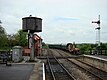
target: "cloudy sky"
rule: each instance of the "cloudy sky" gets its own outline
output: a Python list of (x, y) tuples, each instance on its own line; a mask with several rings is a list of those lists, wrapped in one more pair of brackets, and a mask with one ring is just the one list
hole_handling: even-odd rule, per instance
[(101, 17), (101, 42), (105, 42), (107, 43), (107, 4), (107, 0), (0, 0), (0, 20), (2, 21), (2, 25), (6, 30), (7, 33), (10, 34), (16, 33), (18, 30), (22, 28), (22, 18), (31, 15), (34, 17), (39, 17), (43, 19), (43, 31), (40, 33), (38, 33), (43, 39), (44, 42), (49, 43), (66, 43), (70, 42), (81, 43), (95, 43), (96, 39), (96, 35), (97, 31), (95, 29), (97, 26), (97, 24), (92, 24), (91, 22), (95, 20), (97, 21), (98, 20), (98, 16), (100, 13)]

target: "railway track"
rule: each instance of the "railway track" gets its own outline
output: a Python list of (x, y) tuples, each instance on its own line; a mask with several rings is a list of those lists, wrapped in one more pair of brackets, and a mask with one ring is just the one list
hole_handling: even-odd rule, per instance
[(86, 63), (78, 60), (69, 60), (72, 62), (82, 68), (88, 72), (92, 74), (101, 80), (107, 80), (107, 72), (101, 70), (97, 68)]
[(66, 68), (59, 62), (55, 56), (54, 57), (53, 55), (54, 59), (50, 59), (47, 55), (47, 60), (46, 69), (48, 77), (48, 79), (46, 80), (77, 80), (73, 77), (75, 76), (72, 76)]
[[(73, 64), (84, 70), (86, 72), (90, 74), (96, 78), (93, 79), (98, 80), (107, 80), (107, 72), (105, 72), (93, 66), (90, 66), (90, 65), (75, 59), (65, 59), (68, 61), (72, 64)], [(61, 54), (61, 52), (57, 50), (60, 55), (63, 56), (65, 55)]]

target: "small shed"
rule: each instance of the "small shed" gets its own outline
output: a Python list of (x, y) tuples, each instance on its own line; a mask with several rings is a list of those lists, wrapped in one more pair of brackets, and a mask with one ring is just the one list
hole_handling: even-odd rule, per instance
[(11, 49), (13, 49), (12, 54), (12, 61), (17, 62), (21, 61), (23, 59), (22, 55), (23, 51), (23, 48), (20, 46), (15, 46)]

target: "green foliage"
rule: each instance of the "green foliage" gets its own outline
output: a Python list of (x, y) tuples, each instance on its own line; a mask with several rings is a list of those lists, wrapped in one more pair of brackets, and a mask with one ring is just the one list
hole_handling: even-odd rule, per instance
[(107, 43), (101, 43), (101, 44), (100, 48), (103, 49), (107, 50)]
[(85, 44), (77, 44), (77, 46), (80, 50), (82, 54), (88, 54), (91, 49), (96, 45), (94, 44), (87, 44), (83, 43)]
[(5, 30), (0, 24), (0, 35), (2, 35), (6, 34)]
[(15, 37), (17, 44), (18, 45), (23, 46), (27, 46), (27, 41), (26, 37), (27, 33), (22, 31), (23, 30), (19, 30), (16, 34)]
[[(89, 54), (90, 50), (94, 49), (94, 51), (97, 47), (98, 49), (98, 47), (97, 44), (77, 44), (77, 47), (80, 48), (81, 53), (84, 54)], [(107, 50), (107, 43), (101, 43), (101, 47), (100, 45), (99, 49), (103, 50)]]
[(42, 48), (47, 49), (49, 48), (48, 44), (45, 44), (43, 41), (42, 46)]
[(14, 45), (15, 47), (16, 43), (15, 34), (13, 34), (9, 35), (11, 34), (7, 35), (8, 43), (8, 47), (11, 49)]
[(4, 28), (0, 25), (0, 48), (3, 48), (8, 45), (7, 41), (8, 42), (7, 40), (7, 36)]
[(26, 37), (27, 33), (26, 33), (21, 30), (20, 30), (15, 34), (6, 34), (6, 32), (4, 28), (0, 25), (0, 50), (8, 50), (12, 48), (13, 46), (18, 45), (23, 46), (27, 46), (27, 41)]

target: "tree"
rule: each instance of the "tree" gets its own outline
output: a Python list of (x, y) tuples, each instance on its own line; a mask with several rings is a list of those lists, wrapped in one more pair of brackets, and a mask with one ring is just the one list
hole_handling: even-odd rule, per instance
[(17, 44), (15, 37), (15, 34), (9, 34), (7, 35), (8, 43), (8, 47), (11, 48)]
[(6, 28), (3, 28), (0, 24), (0, 48), (4, 48), (7, 44), (8, 46), (7, 39), (7, 35), (5, 29)]
[(90, 49), (92, 49), (93, 45), (92, 44), (88, 44), (84, 43), (82, 44), (78, 44), (78, 48), (79, 48), (82, 54), (87, 53), (89, 53)]
[(15, 40), (16, 38), (17, 45), (24, 46), (22, 47), (27, 46), (27, 41), (26, 37), (27, 33), (25, 32), (22, 31), (24, 30), (19, 30), (15, 35)]

